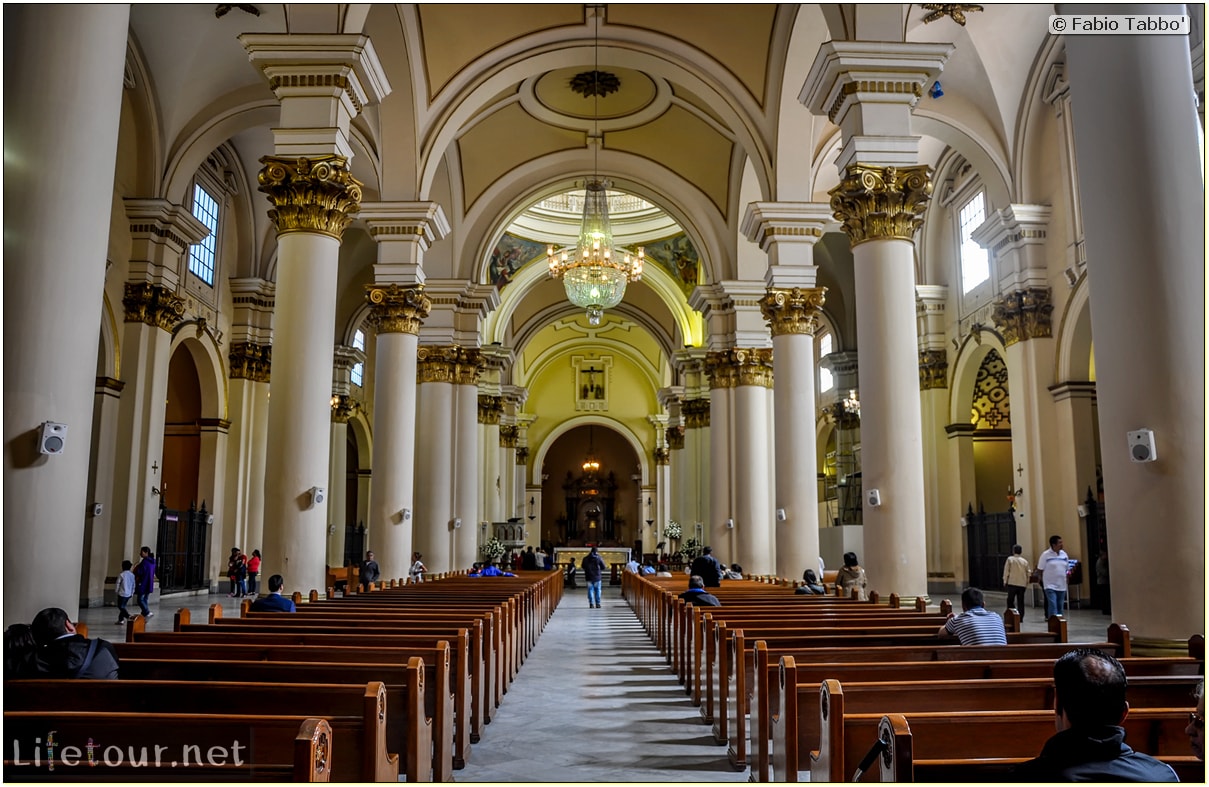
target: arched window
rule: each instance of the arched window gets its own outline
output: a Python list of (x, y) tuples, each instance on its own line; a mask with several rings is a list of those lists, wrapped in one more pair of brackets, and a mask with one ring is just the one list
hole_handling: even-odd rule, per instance
[[(359, 387), (363, 386), (364, 363), (358, 360), (353, 366), (350, 372), (350, 380), (352, 384)], [(353, 342), (353, 347), (363, 354), (365, 349), (365, 337), (364, 333), (361, 329), (357, 329), (354, 335)]]
[(821, 363), (821, 360), (834, 351), (833, 335), (829, 330), (816, 336), (816, 362), (818, 389), (820, 395), (834, 389), (834, 377), (832, 371)]
[(208, 286), (213, 288), (215, 277), (217, 241), (220, 209), (218, 200), (199, 183), (195, 183), (192, 208), (192, 214), (210, 230), (208, 235), (198, 243), (190, 245), (189, 254), (189, 271)]
[(972, 239), (972, 234), (986, 219), (986, 204), (985, 191), (979, 190), (975, 195), (963, 204), (958, 213), (958, 223), (960, 239), (960, 252), (963, 294), (969, 293), (980, 284), (988, 280), (990, 276), (988, 252)]

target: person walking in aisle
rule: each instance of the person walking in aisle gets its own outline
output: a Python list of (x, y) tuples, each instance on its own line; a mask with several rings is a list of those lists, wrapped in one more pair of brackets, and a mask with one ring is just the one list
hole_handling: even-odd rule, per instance
[(1049, 540), (1050, 548), (1044, 551), (1038, 559), (1037, 570), (1042, 572), (1041, 582), (1046, 600), (1046, 619), (1064, 614), (1068, 585), (1069, 557), (1063, 548), (1064, 544), (1061, 536), (1053, 535)]
[(140, 561), (134, 569), (134, 573), (136, 581), (135, 590), (136, 597), (143, 617), (149, 618), (155, 614), (149, 610), (147, 602), (154, 589), (156, 562), (154, 556), (149, 547), (143, 546), (140, 550)]
[(1028, 562), (1022, 555), (1022, 546), (1018, 544), (1013, 546), (1013, 554), (1006, 559), (1003, 574), (1003, 582), (1007, 591), (1006, 609), (1015, 609), (1018, 613), (1022, 623), (1025, 615), (1024, 608), (1025, 591), (1029, 582), (1030, 566)]
[(596, 547), (592, 547), (590, 552), (583, 560), (582, 566), (588, 591), (589, 608), (600, 608), (602, 579), (602, 574), (605, 568), (605, 563), (599, 554)]
[(134, 594), (136, 583), (135, 575), (131, 569), (133, 565), (131, 561), (125, 559), (122, 563), (122, 570), (116, 581), (116, 592), (118, 599), (119, 614), (117, 624), (121, 625), (131, 616), (127, 610), (127, 606)]
[(247, 592), (249, 596), (257, 596), (257, 578), (259, 573), (261, 562), (261, 555), (259, 550), (253, 550), (252, 556), (247, 562)]

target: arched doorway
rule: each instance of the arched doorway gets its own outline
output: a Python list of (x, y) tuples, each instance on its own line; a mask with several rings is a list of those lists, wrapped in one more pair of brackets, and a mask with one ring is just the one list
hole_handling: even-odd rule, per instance
[(576, 427), (559, 436), (545, 456), (541, 542), (544, 546), (582, 546), (590, 544), (605, 546), (630, 546), (641, 536), (640, 501), (642, 491), (640, 463), (629, 442), (615, 430), (596, 424)]
[(156, 545), (157, 571), (161, 592), (192, 589), (208, 585), (206, 562), (210, 525), (214, 522), (205, 500), (198, 501), (199, 480), (202, 462), (202, 441), (203, 411), (201, 385), (194, 357), (183, 344), (176, 348), (170, 360), (163, 440), (161, 482), (158, 488), (160, 508)]

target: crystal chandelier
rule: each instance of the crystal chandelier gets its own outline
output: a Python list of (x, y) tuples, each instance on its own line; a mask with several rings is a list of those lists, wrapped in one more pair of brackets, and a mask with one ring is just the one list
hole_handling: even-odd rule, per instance
[[(598, 98), (614, 89), (615, 75), (601, 73), (596, 66), (590, 74), (580, 74), (576, 78), (582, 84), (572, 86), (584, 96), (592, 96), (594, 104), (593, 114), (594, 174), (586, 183), (582, 221), (576, 248), (557, 251), (553, 245), (548, 246), (548, 263), (551, 278), (562, 278), (568, 300), (587, 311), (589, 325), (600, 326), (603, 310), (615, 307), (623, 298), (627, 283), (641, 279), (644, 261), (643, 249), (639, 248), (636, 257), (623, 251), (618, 255), (614, 254), (612, 233), (609, 219), (607, 190), (611, 183), (598, 177), (596, 162), (600, 141), (598, 130)], [(597, 9), (594, 59), (598, 62), (599, 13)]]

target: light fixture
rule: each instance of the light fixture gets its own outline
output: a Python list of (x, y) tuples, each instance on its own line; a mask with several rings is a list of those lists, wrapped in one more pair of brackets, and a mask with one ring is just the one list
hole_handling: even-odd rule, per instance
[(935, 81), (929, 92), (929, 96), (933, 99), (938, 99), (944, 95), (940, 81)]
[[(652, 498), (648, 495), (647, 501), (648, 517), (650, 517), (653, 503)], [(654, 521), (652, 517), (645, 520), (648, 527), (652, 525)]]
[(593, 427), (589, 425), (589, 447), (587, 455), (582, 467), (584, 474), (596, 474), (599, 470), (601, 466), (600, 462), (595, 458), (594, 454)]
[(593, 129), (590, 141), (593, 146), (593, 175), (586, 183), (581, 227), (576, 248), (557, 251), (552, 243), (547, 248), (550, 277), (562, 279), (568, 300), (587, 311), (589, 326), (600, 326), (603, 310), (615, 307), (623, 298), (627, 283), (641, 279), (645, 254), (640, 246), (635, 257), (624, 251), (615, 255), (608, 211), (608, 187), (612, 184), (599, 178), (597, 160), (602, 139), (598, 129), (598, 98), (619, 89), (620, 82), (615, 75), (599, 71), (599, 31), (601, 8), (595, 8), (594, 67), (592, 71), (576, 75), (570, 83), (574, 92), (593, 99)]
[(859, 419), (861, 410), (861, 406), (858, 392), (854, 389), (850, 389), (847, 395), (842, 402), (843, 408), (846, 413), (854, 414)]
[(531, 496), (529, 503), (529, 511), (528, 518), (531, 522), (535, 517), (535, 497)]

